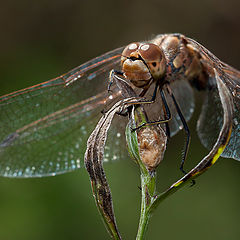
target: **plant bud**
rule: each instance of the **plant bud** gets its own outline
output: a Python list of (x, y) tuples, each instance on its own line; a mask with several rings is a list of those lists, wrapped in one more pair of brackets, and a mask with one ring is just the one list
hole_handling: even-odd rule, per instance
[(167, 137), (163, 129), (157, 125), (154, 125), (150, 126), (142, 127), (137, 133), (137, 134), (139, 149), (140, 156), (142, 161), (149, 171), (153, 171), (159, 164), (163, 159), (166, 148), (167, 141)]

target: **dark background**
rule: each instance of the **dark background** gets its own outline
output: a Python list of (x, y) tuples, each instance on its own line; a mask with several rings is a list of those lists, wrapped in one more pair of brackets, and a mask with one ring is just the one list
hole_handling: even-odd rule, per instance
[[(163, 1), (96, 1), (57, 0), (49, 1), (14, 0), (1, 2), (0, 17), (0, 95), (50, 79), (59, 75), (82, 63), (107, 51), (134, 41), (147, 39), (154, 35), (161, 33), (180, 32), (200, 42), (222, 60), (239, 69), (240, 37), (239, 27), (240, 23), (239, 0)], [(0, 179), (0, 239), (8, 240), (23, 239), (109, 239), (98, 212), (91, 194), (89, 178), (85, 170), (81, 169), (75, 172), (50, 178), (34, 179)], [(240, 209), (240, 191), (239, 187), (240, 177), (240, 163), (230, 159), (220, 159), (216, 165), (198, 179), (194, 188), (186, 187), (162, 203), (151, 220), (146, 239), (235, 239), (239, 239), (240, 231), (239, 215)], [(134, 239), (136, 234), (140, 208), (139, 173), (134, 163), (128, 159), (105, 165), (107, 176), (111, 186), (118, 225), (124, 239)], [(179, 133), (169, 144), (164, 162), (160, 165), (158, 175), (160, 190), (181, 176), (178, 169), (181, 157), (183, 134)], [(195, 125), (199, 111), (196, 111), (190, 124), (193, 136), (187, 167), (191, 167), (208, 152), (201, 146), (195, 132)]]

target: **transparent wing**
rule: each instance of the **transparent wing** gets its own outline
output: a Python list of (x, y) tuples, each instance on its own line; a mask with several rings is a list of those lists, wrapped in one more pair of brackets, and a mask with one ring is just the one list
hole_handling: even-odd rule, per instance
[[(223, 121), (223, 112), (222, 107), (218, 93), (217, 89), (215, 87), (213, 83), (211, 87), (208, 91), (206, 98), (202, 108), (202, 112), (198, 121), (197, 130), (201, 141), (204, 146), (210, 149), (214, 144), (217, 138), (217, 136), (221, 128)], [(223, 157), (237, 159), (235, 160), (240, 160), (240, 114), (240, 91), (238, 83), (239, 83), (239, 76), (226, 71), (219, 71), (219, 75), (221, 79), (229, 88), (232, 95), (234, 105), (233, 114), (233, 125), (231, 137), (229, 142), (227, 146), (221, 156)], [(215, 78), (211, 80), (214, 82)]]
[(223, 64), (222, 67), (223, 72), (222, 74), (222, 78), (223, 82), (227, 85), (231, 92), (233, 97), (234, 108), (233, 125), (233, 130), (229, 143), (226, 148), (222, 155), (223, 157), (232, 158), (238, 160), (240, 160), (240, 72), (234, 69), (227, 65)]
[[(55, 79), (0, 97), (0, 175), (11, 177), (38, 177), (58, 174), (73, 170), (80, 167), (82, 158), (83, 158), (87, 139), (101, 115), (101, 111), (109, 101), (114, 101), (118, 95), (114, 91), (110, 99), (107, 92), (108, 74), (111, 69), (118, 69), (120, 66), (120, 55), (123, 48), (119, 48), (94, 59)], [(114, 145), (115, 141), (110, 144)]]
[[(232, 67), (222, 62), (202, 45), (191, 39), (187, 38), (186, 40), (196, 48), (202, 57), (209, 67), (211, 69), (215, 68), (220, 78), (223, 82), (229, 89), (232, 95), (232, 99), (234, 104), (233, 128), (230, 140), (227, 146), (221, 156), (228, 158), (232, 158), (240, 161), (240, 123), (240, 72)], [(223, 115), (222, 108), (219, 97), (216, 87), (216, 83), (215, 76), (212, 76), (212, 79), (209, 80), (209, 89), (202, 110), (198, 123), (197, 128), (199, 136), (201, 141), (204, 146), (210, 149), (213, 145), (215, 141), (220, 130), (220, 126), (222, 125), (222, 121)]]

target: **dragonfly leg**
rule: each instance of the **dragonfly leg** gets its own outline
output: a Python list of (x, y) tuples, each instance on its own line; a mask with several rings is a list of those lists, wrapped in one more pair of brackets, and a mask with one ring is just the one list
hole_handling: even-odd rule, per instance
[(133, 97), (138, 97), (138, 96), (123, 75), (123, 73), (119, 71), (113, 70), (110, 71), (109, 77), (108, 92), (112, 90), (110, 89), (113, 82), (115, 81), (118, 89), (121, 93), (122, 96), (126, 98)]
[[(119, 75), (119, 76), (123, 77), (123, 72), (121, 71), (116, 70), (112, 69), (109, 74), (108, 90), (109, 93), (111, 91), (111, 87), (114, 81), (114, 79), (117, 78), (115, 77)], [(122, 78), (120, 79), (124, 81)]]
[[(130, 105), (136, 105), (145, 104), (149, 104), (154, 102), (156, 98), (156, 92), (158, 88), (157, 84), (156, 86), (151, 100), (149, 100), (141, 99), (144, 91), (145, 94), (146, 92), (149, 88), (149, 86), (140, 93), (140, 96), (137, 94), (135, 92), (130, 85), (125, 79), (122, 72), (114, 70), (113, 70), (110, 72), (109, 79), (108, 91), (110, 91), (110, 88), (113, 82), (115, 81), (118, 88), (121, 92), (121, 95), (124, 97), (141, 97), (139, 98), (140, 99), (133, 102), (129, 102)], [(128, 113), (128, 111), (125, 111), (117, 113), (119, 115), (126, 116)]]
[[(185, 175), (186, 173), (186, 171), (184, 169), (184, 164), (188, 153), (190, 142), (191, 137), (189, 128), (188, 127), (187, 123), (183, 115), (179, 106), (169, 85), (167, 85), (167, 90), (171, 97), (173, 101), (176, 108), (178, 114), (180, 118), (183, 125), (183, 127), (186, 133), (186, 137), (187, 135), (184, 151), (183, 156), (181, 162), (180, 169)], [(194, 182), (193, 183), (194, 185)]]
[[(144, 126), (155, 125), (157, 125), (163, 123), (168, 123), (172, 118), (171, 113), (169, 108), (163, 91), (161, 87), (160, 90), (159, 88), (160, 93), (163, 103), (165, 110), (165, 114), (163, 114), (167, 117), (165, 119), (161, 119), (156, 121), (149, 121), (140, 125), (133, 129), (131, 130), (133, 131), (137, 130)], [(156, 91), (154, 91), (153, 97), (151, 102), (150, 103), (153, 103), (155, 101), (156, 95)], [(167, 124), (166, 128), (167, 130), (167, 134), (170, 135), (170, 132), (168, 124)], [(138, 103), (143, 104), (147, 104), (149, 103), (148, 101), (144, 102), (141, 101)], [(158, 89), (158, 84), (156, 88), (155, 89), (155, 90)]]
[[(166, 123), (166, 133), (169, 138), (170, 136), (170, 131), (168, 123), (171, 119), (171, 115), (164, 93), (162, 89), (162, 85), (161, 88), (158, 83), (156, 83), (152, 97), (150, 100), (142, 100), (136, 101), (131, 103), (131, 105), (147, 104), (151, 104), (155, 102), (157, 94), (157, 90), (159, 89), (163, 103), (164, 107), (164, 114), (166, 118), (157, 121), (147, 122), (131, 130), (133, 130), (134, 131), (141, 128), (142, 127), (148, 125), (154, 125), (162, 123)], [(117, 84), (120, 91), (121, 90), (123, 96), (129, 97), (133, 96), (137, 96), (136, 94), (127, 81), (122, 77), (123, 73), (119, 71), (113, 70), (110, 72), (109, 79), (110, 79), (108, 88), (109, 87), (110, 87), (114, 80)], [(143, 97), (149, 88), (151, 84), (149, 84), (149, 85), (145, 87), (139, 95), (139, 97)], [(126, 117), (127, 113), (127, 112), (119, 113), (118, 114)]]
[(117, 115), (125, 117), (129, 116), (130, 109), (126, 108), (128, 109), (124, 109), (124, 110), (120, 112), (116, 112)]
[[(148, 86), (144, 89), (143, 90), (139, 95), (136, 95), (140, 97), (140, 99), (134, 102), (129, 103), (129, 104), (134, 105), (149, 104), (150, 104), (154, 103), (156, 99), (157, 91), (158, 87), (159, 87), (157, 83), (155, 86), (155, 87), (152, 97), (150, 100), (147, 100), (143, 98), (144, 94), (146, 93), (149, 88), (150, 85)], [(131, 88), (130, 85), (129, 87)]]
[[(167, 118), (171, 119), (171, 113), (167, 104), (167, 102), (164, 95), (162, 88), (160, 90), (160, 95), (161, 93), (162, 100), (164, 104), (164, 110), (163, 108), (165, 118), (167, 119)], [(165, 122), (166, 131), (167, 139), (171, 138), (170, 137), (170, 133), (169, 122)]]

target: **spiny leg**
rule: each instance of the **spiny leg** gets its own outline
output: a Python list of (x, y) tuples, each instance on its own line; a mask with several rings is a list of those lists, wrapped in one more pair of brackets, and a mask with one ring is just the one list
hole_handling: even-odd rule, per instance
[[(162, 119), (155, 121), (149, 121), (140, 125), (140, 126), (135, 127), (137, 128), (131, 129), (134, 131), (141, 128), (141, 127), (146, 126), (152, 125), (156, 125), (164, 123), (168, 123), (172, 118), (171, 113), (169, 108), (163, 91), (161, 87), (160, 89), (159, 87), (156, 83), (157, 87), (154, 89), (158, 89), (159, 88), (160, 93), (163, 103), (166, 113), (165, 115), (166, 117), (166, 119)], [(154, 90), (153, 99), (152, 97), (153, 100), (154, 101), (149, 103), (152, 103), (155, 101), (156, 95), (155, 91)], [(147, 104), (150, 102), (145, 101), (147, 102), (143, 102), (143, 104)], [(170, 134), (169, 127), (168, 128), (168, 134)], [(138, 102), (141, 104), (142, 104), (142, 102)]]
[[(133, 131), (147, 125), (154, 125), (164, 123), (166, 123), (166, 129), (168, 136), (170, 136), (170, 132), (169, 127), (167, 123), (171, 120), (171, 115), (162, 87), (159, 86), (158, 82), (156, 82), (153, 94), (151, 100), (141, 100), (134, 102), (130, 103), (133, 105), (146, 104), (151, 104), (155, 102), (157, 94), (157, 90), (159, 89), (161, 97), (163, 102), (165, 113), (166, 119), (163, 119), (156, 121), (147, 122), (131, 130), (133, 130)], [(109, 78), (109, 82), (108, 89), (110, 92), (110, 88), (114, 80), (115, 80), (120, 90), (123, 91), (122, 94), (128, 97), (131, 96), (136, 96), (136, 94), (129, 84), (125, 79), (123, 76), (123, 72), (112, 70), (110, 73)], [(151, 80), (150, 82), (142, 91), (138, 96), (143, 97), (151, 85)], [(118, 114), (122, 115), (122, 112)], [(125, 112), (124, 115), (126, 114)]]
[[(187, 123), (183, 115), (179, 106), (171, 89), (168, 84), (167, 86), (167, 90), (173, 101), (178, 114), (183, 125), (183, 127), (186, 133), (187, 138), (186, 141), (184, 152), (181, 162), (180, 170), (185, 174), (186, 174), (186, 172), (183, 167), (188, 153), (190, 142), (191, 137), (189, 128), (188, 127)], [(193, 180), (192, 184), (196, 183)]]
[[(123, 72), (121, 71), (116, 70), (112, 69), (109, 74), (108, 88), (107, 88), (109, 93), (110, 91), (111, 93), (111, 87), (114, 81), (115, 78), (116, 80), (116, 78), (119, 74), (122, 78), (123, 77)], [(123, 82), (124, 80), (121, 78), (121, 79)]]
[[(119, 71), (113, 69), (113, 70), (110, 71), (109, 78), (108, 87), (108, 91), (111, 91), (111, 85), (113, 84), (114, 80), (118, 86), (119, 90), (123, 90), (125, 91), (121, 94), (125, 97), (133, 97), (131, 96), (137, 97), (137, 96), (141, 98), (145, 95), (152, 83), (152, 79), (149, 80), (149, 84), (143, 89), (139, 95), (137, 95), (125, 78), (123, 72)], [(156, 83), (153, 95), (151, 99), (152, 100), (140, 100), (133, 103), (134, 102), (130, 103), (133, 105), (142, 104), (150, 104), (154, 102), (155, 101), (158, 87), (158, 83), (157, 85)], [(119, 85), (120, 83), (120, 87)]]
[[(163, 91), (161, 87), (160, 90), (160, 92), (164, 106), (164, 110), (163, 108), (165, 118), (170, 118), (171, 120), (171, 113), (167, 104), (167, 102)], [(166, 122), (165, 121), (166, 133), (168, 139), (169, 141), (170, 135), (170, 131), (169, 124), (170, 123)]]

